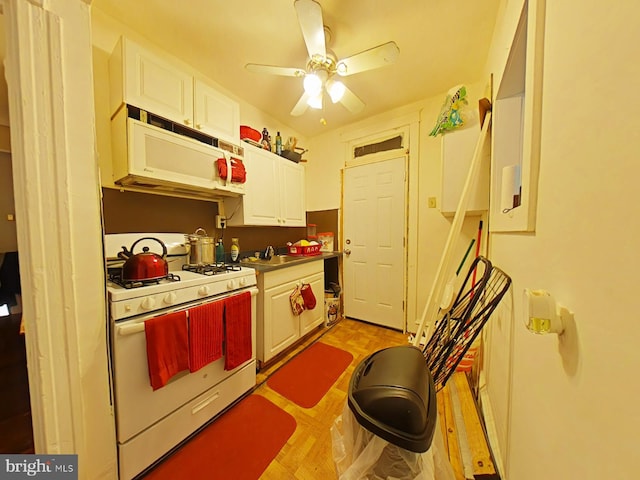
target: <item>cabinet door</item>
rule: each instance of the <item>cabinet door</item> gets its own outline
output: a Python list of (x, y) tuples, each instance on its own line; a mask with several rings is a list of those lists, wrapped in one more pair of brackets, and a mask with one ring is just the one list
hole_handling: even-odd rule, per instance
[(304, 167), (288, 160), (278, 158), (280, 165), (280, 216), (279, 220), (281, 225), (289, 227), (294, 226), (306, 226), (305, 187)]
[(124, 39), (124, 78), (123, 101), (171, 120), (189, 126), (193, 125), (193, 77), (178, 69), (173, 64), (133, 43)]
[[(442, 162), (441, 201), (440, 210), (443, 215), (451, 215), (455, 214), (469, 170), (480, 134), (480, 128), (477, 123), (464, 128), (446, 133), (442, 135)], [(489, 178), (490, 152), (482, 150), (483, 158), (478, 175), (477, 182), (471, 186), (467, 208), (467, 212), (477, 214), (487, 210), (489, 205)]]
[(263, 328), (263, 343), (262, 354), (264, 358), (260, 358), (261, 361), (265, 362), (297, 341), (300, 336), (300, 318), (292, 313), (289, 297), (296, 285), (296, 282), (290, 282), (268, 289), (264, 290)]
[(245, 145), (245, 164), (247, 171), (247, 180), (245, 184), (245, 195), (240, 199), (225, 199), (225, 209), (234, 213), (228, 217), (228, 226), (248, 225), (293, 226), (306, 226), (305, 191), (304, 167), (300, 165), (280, 157), (268, 151), (249, 145)]
[(195, 128), (214, 137), (222, 139), (237, 145), (240, 141), (239, 134), (239, 104), (231, 99), (223, 95), (207, 84), (197, 79), (196, 78), (194, 86), (194, 96), (195, 102), (194, 106), (195, 124)]
[(279, 181), (276, 161), (277, 157), (269, 152), (254, 148), (245, 147), (245, 165), (247, 172), (247, 180), (245, 184), (245, 194), (241, 200), (243, 212), (243, 224), (250, 225), (278, 225), (279, 213), (279, 198), (277, 194)]
[(305, 310), (300, 316), (300, 336), (302, 337), (308, 333), (323, 322), (324, 314), (324, 273), (320, 273), (308, 278), (304, 279), (304, 282), (310, 284), (316, 300), (316, 305), (314, 309), (310, 310)]

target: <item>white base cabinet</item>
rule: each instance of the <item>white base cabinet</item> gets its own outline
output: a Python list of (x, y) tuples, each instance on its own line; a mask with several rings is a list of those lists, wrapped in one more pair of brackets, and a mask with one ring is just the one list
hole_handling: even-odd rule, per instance
[[(261, 273), (257, 276), (259, 291), (257, 306), (257, 358), (261, 363), (265, 363), (287, 348), (293, 345), (323, 322), (324, 312), (324, 260), (318, 260), (300, 265), (282, 268), (267, 272)], [(305, 310), (299, 317), (293, 314), (289, 298), (296, 286), (303, 283), (310, 284), (317, 304), (313, 310)]]
[(278, 226), (293, 227), (306, 226), (305, 184), (305, 174), (303, 166), (283, 158), (273, 153), (247, 144), (245, 148), (245, 156), (244, 160), (247, 173), (247, 179), (245, 185), (245, 195), (241, 198), (225, 200), (225, 210), (227, 214), (227, 225), (232, 226), (254, 225), (259, 226)]

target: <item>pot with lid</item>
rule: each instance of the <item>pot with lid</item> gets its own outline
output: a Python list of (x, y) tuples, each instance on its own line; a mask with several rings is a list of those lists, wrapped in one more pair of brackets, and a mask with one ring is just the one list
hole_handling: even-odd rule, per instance
[[(168, 264), (166, 260), (167, 250), (166, 246), (163, 242), (156, 238), (150, 237), (143, 237), (134, 242), (129, 250), (124, 246), (122, 246), (122, 251), (118, 253), (118, 257), (124, 259), (125, 261), (122, 267), (122, 280), (128, 282), (152, 281), (161, 279), (168, 276)], [(152, 240), (158, 242), (162, 248), (162, 255), (151, 252), (149, 246), (144, 246), (141, 253), (133, 253), (137, 244), (144, 240)]]
[(185, 239), (188, 253), (188, 264), (191, 266), (197, 266), (211, 264), (215, 264), (215, 238), (207, 236), (207, 232), (202, 228), (198, 228), (194, 233), (185, 235)]

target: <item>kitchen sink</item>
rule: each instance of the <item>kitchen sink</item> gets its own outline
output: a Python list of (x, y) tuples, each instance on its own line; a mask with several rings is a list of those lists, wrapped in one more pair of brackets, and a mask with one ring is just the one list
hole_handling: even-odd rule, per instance
[(254, 259), (250, 258), (242, 259), (242, 263), (248, 264), (249, 265), (253, 264), (262, 265), (279, 265), (288, 263), (300, 260), (304, 258), (304, 257), (284, 255), (276, 255), (269, 259)]

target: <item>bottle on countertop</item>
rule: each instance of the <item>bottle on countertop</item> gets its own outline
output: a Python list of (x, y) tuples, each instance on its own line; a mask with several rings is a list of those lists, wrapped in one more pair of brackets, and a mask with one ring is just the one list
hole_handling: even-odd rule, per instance
[(261, 144), (263, 148), (270, 151), (271, 150), (270, 137), (269, 133), (266, 127), (264, 127), (262, 131), (262, 135)]
[(232, 238), (231, 251), (230, 253), (231, 263), (239, 263), (239, 256), (240, 252), (239, 239), (237, 238)]
[(282, 139), (279, 131), (278, 130), (275, 141), (276, 145), (276, 154), (278, 155), (282, 155)]
[(215, 253), (215, 262), (218, 263), (224, 263), (224, 250), (223, 241), (221, 237), (216, 244)]

